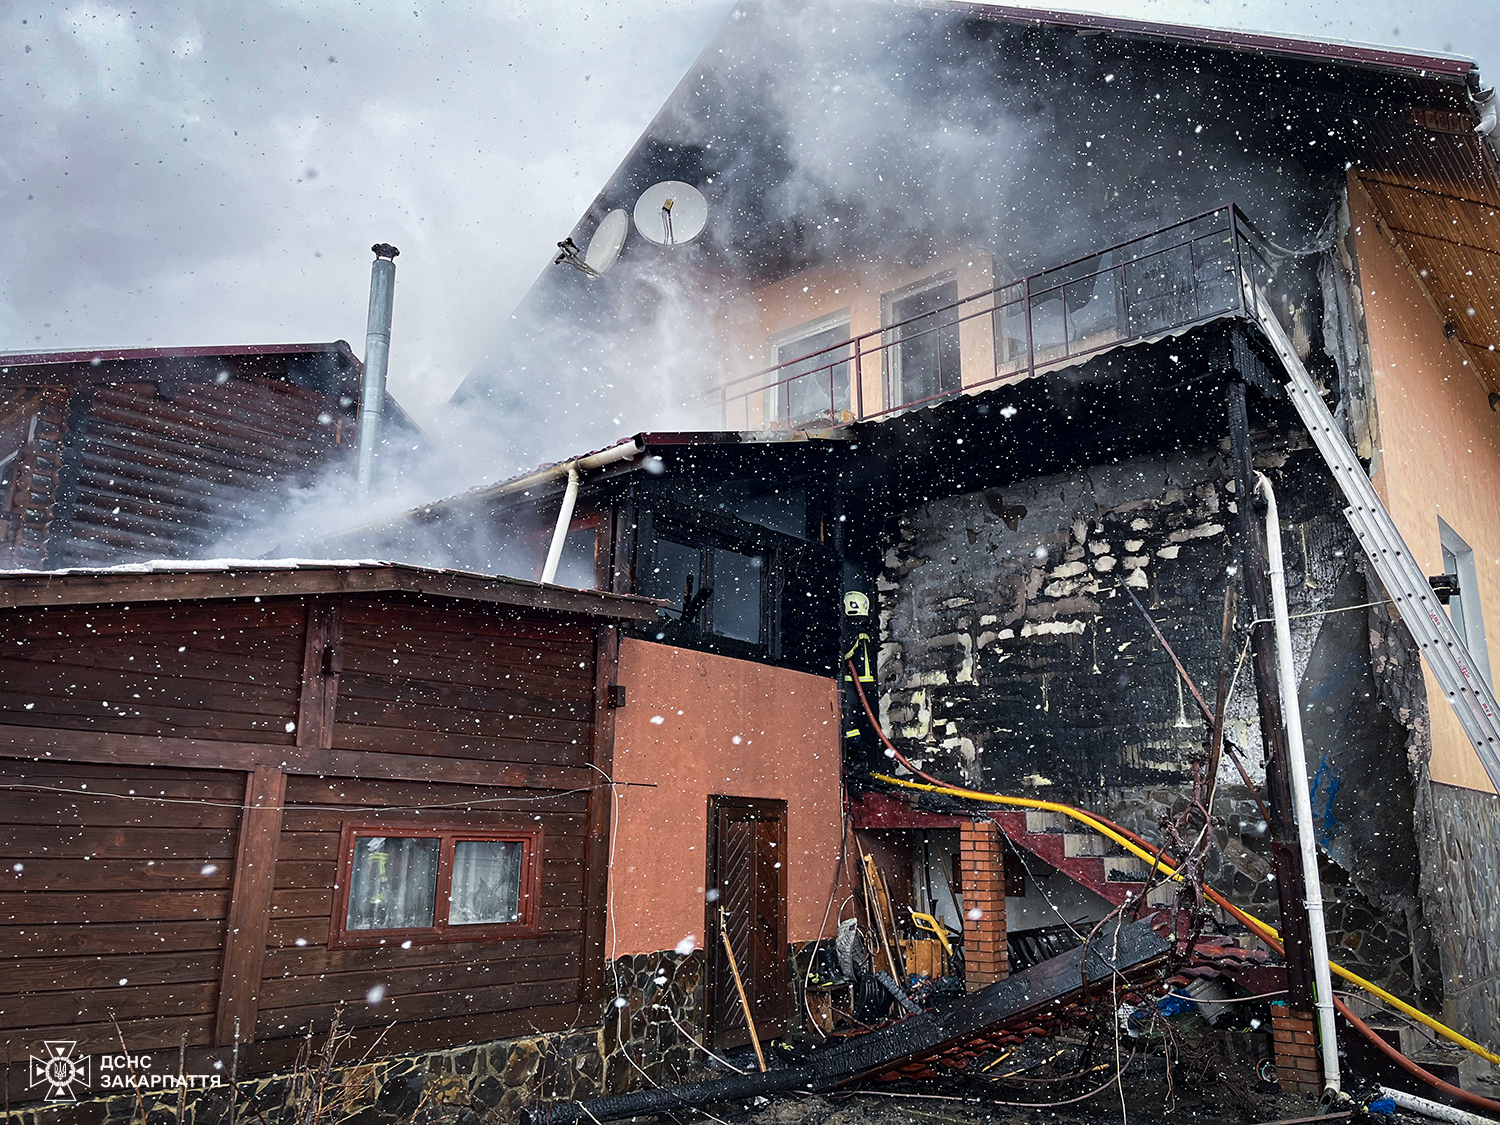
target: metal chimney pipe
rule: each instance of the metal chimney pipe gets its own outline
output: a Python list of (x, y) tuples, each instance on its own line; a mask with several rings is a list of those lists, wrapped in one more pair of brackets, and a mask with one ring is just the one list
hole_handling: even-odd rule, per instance
[(364, 367), (358, 421), (357, 480), (361, 492), (369, 490), (373, 476), (375, 451), (379, 441), (384, 408), (394, 293), (395, 268), (394, 259), (400, 251), (392, 245), (380, 243), (371, 248), (376, 257), (372, 265)]

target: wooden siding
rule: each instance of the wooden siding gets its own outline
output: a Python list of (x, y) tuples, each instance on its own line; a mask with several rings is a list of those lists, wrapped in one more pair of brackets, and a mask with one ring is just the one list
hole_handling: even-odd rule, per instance
[(61, 729), (294, 745), (301, 673), (306, 606), (298, 599), (270, 599), (214, 605), (172, 604), (130, 608), (106, 605), (0, 613), (0, 715), (5, 723)]
[[(598, 946), (609, 801), (590, 762), (608, 763), (607, 712), (596, 708), (596, 684), (613, 682), (612, 631), (594, 621), (514, 607), (391, 594), (0, 609), (0, 1035), (21, 1049), (46, 1037), (79, 1041), (79, 1051), (117, 1050), (121, 1032), (131, 1050), (170, 1052), (187, 1036), (189, 1069), (227, 1060), (236, 1015), (240, 1020), (242, 1074), (289, 1065), (309, 1028), (322, 1032), (339, 1004), (361, 1052), (382, 1034), (380, 1053), (437, 1048), (568, 1026), (598, 1016), (581, 1005), (597, 991)], [(543, 830), (539, 932), (514, 939), (330, 949), (328, 942), (344, 823), (392, 822)], [(26, 1099), (24, 1069), (11, 1066), (11, 1100)]]

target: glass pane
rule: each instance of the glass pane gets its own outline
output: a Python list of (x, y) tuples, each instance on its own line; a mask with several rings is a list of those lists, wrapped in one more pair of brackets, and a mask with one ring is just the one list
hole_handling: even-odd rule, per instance
[(847, 410), (849, 402), (849, 347), (837, 348), (832, 346), (849, 340), (848, 325), (842, 324), (777, 346), (777, 364), (786, 364), (774, 373), (775, 380), (791, 380), (776, 388), (778, 399), (777, 415), (798, 421), (834, 410)]
[(962, 312), (949, 307), (958, 301), (957, 282), (952, 282), (927, 289), (892, 303), (892, 318), (898, 343), (893, 355), (898, 377), (899, 402), (918, 402), (961, 387), (959, 356), (959, 327), (956, 321)]
[(699, 549), (666, 539), (658, 539), (655, 544), (653, 568), (648, 587), (652, 596), (668, 601), (680, 611), (683, 607), (690, 579), (695, 593), (699, 576), (700, 556)]
[(725, 549), (715, 549), (713, 558), (714, 572), (714, 590), (712, 600), (713, 632), (719, 635), (752, 643), (760, 642), (763, 567), (761, 558)]
[(439, 841), (434, 838), (361, 837), (356, 839), (352, 868), (350, 894), (346, 926), (351, 930), (429, 928), (433, 926), (438, 867)]
[(520, 841), (457, 841), (455, 848), (449, 915), (449, 925), (467, 925), (516, 922), (520, 919), (520, 883), (524, 844)]
[(579, 527), (570, 529), (565, 539), (554, 581), (558, 585), (582, 589), (590, 589), (596, 586), (595, 554), (598, 538), (597, 530), (593, 527)]

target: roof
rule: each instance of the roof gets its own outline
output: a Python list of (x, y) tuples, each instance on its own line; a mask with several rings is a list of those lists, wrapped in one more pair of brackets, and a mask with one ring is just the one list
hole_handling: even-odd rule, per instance
[(1367, 44), (1311, 38), (1296, 38), (1242, 30), (1163, 23), (1109, 16), (1005, 5), (968, 3), (957, 0), (935, 0), (931, 6), (957, 11), (980, 18), (1041, 24), (1076, 30), (1108, 32), (1119, 35), (1367, 68), (1422, 78), (1448, 78), (1466, 81), (1479, 70), (1475, 62), (1459, 55), (1419, 53)]
[(618, 621), (655, 621), (659, 602), (646, 598), (539, 584), (534, 582), (449, 569), (428, 568), (373, 560), (248, 560), (228, 559), (187, 562), (157, 561), (106, 568), (0, 571), (0, 609), (12, 608), (246, 598), (258, 596), (407, 593), (579, 615)]
[(345, 340), (328, 342), (145, 348), (113, 348), (0, 354), (0, 385), (51, 383), (81, 383), (150, 382), (166, 378), (188, 381), (216, 379), (224, 369), (237, 376), (292, 377), (309, 364), (333, 368), (344, 385), (355, 386), (364, 366)]

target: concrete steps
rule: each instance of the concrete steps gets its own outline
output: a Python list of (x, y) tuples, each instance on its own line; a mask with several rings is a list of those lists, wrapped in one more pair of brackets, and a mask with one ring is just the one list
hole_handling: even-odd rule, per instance
[[(1011, 842), (1115, 905), (1123, 904), (1130, 893), (1140, 894), (1146, 886), (1149, 865), (1113, 842), (1060, 813), (1044, 810), (1007, 809), (993, 814), (1005, 834)], [(1174, 886), (1167, 884), (1153, 889), (1147, 898), (1150, 906), (1169, 905), (1175, 898)]]

